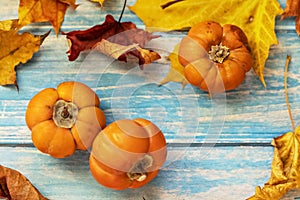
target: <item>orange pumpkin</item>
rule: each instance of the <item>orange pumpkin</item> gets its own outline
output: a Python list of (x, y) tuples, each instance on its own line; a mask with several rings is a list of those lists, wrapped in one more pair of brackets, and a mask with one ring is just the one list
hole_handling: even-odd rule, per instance
[(137, 188), (145, 185), (156, 177), (165, 161), (167, 153), (165, 137), (158, 127), (148, 120), (140, 118), (132, 120), (126, 119), (116, 121), (110, 124), (97, 135), (93, 143), (90, 158), (90, 168), (93, 176), (99, 183), (106, 187), (118, 190), (129, 188)]
[(73, 154), (76, 149), (86, 150), (90, 147), (96, 135), (105, 127), (106, 123), (104, 112), (99, 108), (100, 100), (95, 92), (83, 83), (75, 82), (64, 82), (58, 85), (57, 89), (51, 88), (47, 88), (41, 91), (32, 98), (29, 103), (26, 112), (26, 123), (28, 127), (32, 132), (32, 140), (34, 145), (41, 151), (57, 158), (62, 158)]
[(222, 27), (219, 23), (210, 21), (211, 22), (201, 22), (195, 25), (189, 30), (188, 35), (183, 38), (179, 46), (179, 62), (185, 67), (184, 72), (186, 78), (192, 85), (196, 86), (205, 91), (208, 91), (212, 93), (216, 93), (235, 89), (238, 86), (244, 81), (246, 74), (252, 67), (252, 59), (247, 38), (243, 31), (238, 27), (234, 25), (226, 24)]

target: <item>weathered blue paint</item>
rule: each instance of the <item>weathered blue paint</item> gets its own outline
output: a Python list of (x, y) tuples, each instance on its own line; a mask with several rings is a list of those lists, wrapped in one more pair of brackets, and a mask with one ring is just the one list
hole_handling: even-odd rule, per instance
[[(53, 30), (42, 46), (40, 51), (34, 55), (32, 60), (17, 67), (19, 92), (13, 87), (0, 87), (0, 164), (17, 169), (26, 175), (43, 194), (51, 199), (113, 199), (132, 199), (137, 200), (148, 199), (176, 199), (180, 200), (209, 199), (245, 199), (254, 193), (255, 186), (264, 184), (269, 178), (273, 149), (269, 145), (273, 138), (291, 130), (291, 125), (286, 106), (283, 82), (285, 59), (287, 54), (292, 56), (288, 78), (289, 98), (296, 125), (300, 124), (300, 92), (299, 88), (300, 74), (300, 39), (294, 31), (294, 18), (281, 21), (278, 16), (275, 29), (279, 44), (271, 47), (270, 54), (265, 67), (265, 80), (267, 85), (265, 89), (252, 70), (248, 73), (245, 82), (235, 90), (228, 92), (223, 96), (209, 98), (208, 94), (188, 85), (183, 89), (179, 83), (169, 83), (161, 87), (157, 86), (169, 69), (169, 62), (163, 59), (148, 66), (142, 72), (137, 65), (122, 63), (93, 52), (83, 52), (75, 62), (69, 62), (66, 52), (69, 48), (64, 35), (56, 37)], [(72, 157), (58, 160), (42, 154), (33, 147), (30, 132), (26, 125), (24, 116), (28, 102), (36, 93), (47, 87), (55, 87), (62, 81), (80, 81), (90, 86), (100, 96), (102, 108), (106, 114), (108, 123), (120, 118), (129, 118), (144, 117), (150, 119), (160, 127), (167, 138), (169, 154), (168, 161), (157, 178), (147, 186), (136, 190), (114, 191), (102, 187), (90, 176), (88, 160), (89, 152), (78, 152)], [(123, 1), (106, 0), (104, 9), (86, 0), (79, 0), (80, 5), (76, 11), (69, 9), (61, 28), (62, 31), (83, 30), (103, 22), (106, 14), (112, 14), (117, 20)], [(157, 34), (162, 36), (150, 42), (149, 46), (159, 49), (165, 57), (187, 32), (169, 32)], [(10, 1), (1, 0), (0, 5), (6, 9), (1, 10), (0, 20), (17, 18), (18, 0)], [(27, 25), (22, 31), (29, 31), (35, 34), (42, 34), (53, 28), (48, 23)], [(122, 21), (133, 21), (140, 28), (144, 28), (143, 23), (126, 8)], [(280, 0), (280, 4), (284, 7), (286, 1)], [(289, 196), (298, 196), (295, 191)], [(130, 0), (128, 4), (133, 5), (134, 0)]]

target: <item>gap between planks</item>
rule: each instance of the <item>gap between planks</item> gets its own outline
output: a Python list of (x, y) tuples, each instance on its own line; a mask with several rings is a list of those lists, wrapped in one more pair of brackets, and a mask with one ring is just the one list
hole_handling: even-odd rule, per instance
[[(271, 143), (265, 143), (261, 142), (259, 143), (249, 142), (247, 143), (167, 143), (167, 146), (171, 148), (192, 147), (191, 148), (200, 148), (222, 147), (272, 147)], [(0, 147), (33, 147), (35, 146), (31, 143), (0, 143)]]

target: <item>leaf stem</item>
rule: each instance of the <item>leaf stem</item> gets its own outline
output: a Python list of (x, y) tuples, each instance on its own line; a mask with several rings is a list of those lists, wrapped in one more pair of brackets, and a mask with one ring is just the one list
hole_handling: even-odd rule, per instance
[(291, 110), (289, 102), (288, 93), (287, 80), (288, 70), (289, 64), (291, 61), (291, 56), (287, 55), (286, 60), (285, 68), (284, 77), (284, 86), (285, 92), (286, 102), (288, 110), (289, 116), (291, 121), (292, 127), (293, 133), (295, 129), (295, 126)]
[(127, 0), (124, 0), (124, 2), (122, 10), (119, 18), (118, 23), (120, 23), (125, 10), (126, 4), (127, 4)]
[(169, 2), (168, 2), (162, 5), (161, 6), (162, 9), (165, 9), (176, 3), (183, 1), (185, 0), (174, 0)]

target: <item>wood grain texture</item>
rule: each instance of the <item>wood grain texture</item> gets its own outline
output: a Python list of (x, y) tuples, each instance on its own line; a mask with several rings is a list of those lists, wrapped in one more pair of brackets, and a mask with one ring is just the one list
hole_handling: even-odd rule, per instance
[[(45, 41), (40, 50), (29, 63), (17, 67), (20, 90), (19, 94), (14, 88), (1, 87), (0, 120), (0, 143), (6, 143), (8, 137), (11, 143), (23, 143), (30, 142), (30, 134), (24, 122), (24, 115), (28, 101), (39, 91), (46, 87), (56, 87), (60, 82), (72, 80), (81, 81), (92, 87), (99, 95), (109, 123), (120, 118), (133, 118), (138, 116), (150, 118), (161, 127), (169, 142), (192, 142), (245, 143), (249, 142), (270, 143), (272, 138), (291, 130), (290, 123), (288, 116), (283, 89), (283, 73), (285, 57), (289, 53), (292, 57), (292, 62), (290, 68), (289, 83), (290, 99), (296, 123), (300, 120), (300, 116), (296, 113), (300, 109), (298, 88), (299, 72), (297, 65), (299, 52), (299, 39), (293, 28), (293, 19), (281, 21), (277, 20), (276, 29), (279, 45), (271, 47), (270, 56), (266, 64), (265, 77), (268, 88), (264, 88), (253, 71), (249, 72), (245, 81), (239, 88), (222, 96), (210, 99), (206, 93), (188, 86), (183, 90), (180, 85), (172, 83), (159, 87), (155, 86), (169, 70), (169, 62), (159, 61), (150, 65), (143, 71), (139, 70), (138, 66), (117, 62), (95, 53), (84, 52), (75, 62), (69, 62), (66, 53), (68, 46), (65, 37), (61, 35), (57, 37), (52, 33)], [(61, 30), (65, 32), (84, 29), (104, 21), (104, 16), (108, 13), (112, 14), (117, 18), (120, 11), (122, 2), (116, 1), (107, 1), (104, 9), (88, 1), (78, 1), (80, 5), (76, 11), (69, 9)], [(180, 40), (185, 33), (181, 32), (167, 33), (160, 33), (162, 37), (151, 42), (149, 46), (158, 49), (165, 57)], [(30, 25), (23, 30), (41, 34), (52, 28), (46, 23)], [(8, 5), (2, 0), (3, 5), (9, 7), (2, 15), (8, 18), (17, 18), (17, 1)], [(143, 27), (142, 22), (127, 9), (122, 21), (134, 21), (138, 27)], [(13, 139), (8, 135), (23, 135)], [(17, 131), (13, 130), (15, 126), (19, 127)], [(128, 3), (133, 4), (134, 0)], [(284, 6), (284, 1), (280, 2)]]
[[(187, 32), (156, 33), (162, 36), (150, 42), (147, 46), (160, 52), (164, 58), (146, 67), (142, 72), (137, 65), (115, 61), (96, 52), (83, 52), (75, 62), (69, 62), (67, 56), (68, 45), (64, 35), (56, 37), (53, 30), (30, 62), (17, 67), (19, 91), (12, 87), (0, 87), (0, 156), (1, 164), (19, 170), (31, 180), (44, 195), (51, 199), (126, 199), (130, 200), (169, 199), (183, 200), (206, 199), (245, 199), (254, 193), (255, 186), (264, 184), (269, 178), (273, 150), (270, 144), (273, 138), (291, 130), (291, 126), (285, 101), (283, 79), (285, 59), (287, 54), (292, 56), (288, 80), (289, 98), (296, 125), (300, 124), (300, 90), (299, 86), (300, 76), (300, 38), (295, 34), (293, 17), (282, 21), (277, 18), (275, 29), (279, 44), (271, 47), (270, 54), (265, 67), (265, 80), (268, 87), (264, 88), (259, 79), (252, 70), (248, 73), (245, 82), (238, 88), (225, 94), (209, 98), (208, 94), (188, 85), (184, 90), (179, 83), (169, 83), (158, 88), (157, 84), (169, 70), (169, 62), (165, 58)], [(168, 161), (157, 178), (147, 186), (138, 190), (114, 191), (99, 186), (90, 175), (88, 163), (89, 152), (78, 152), (68, 159), (54, 159), (40, 153), (33, 147), (30, 130), (26, 127), (24, 116), (28, 102), (39, 91), (47, 87), (56, 87), (60, 82), (73, 80), (82, 82), (90, 86), (99, 95), (108, 123), (121, 118), (144, 117), (150, 119), (161, 128), (167, 138), (169, 154)], [(87, 0), (79, 0), (80, 5), (75, 11), (69, 8), (60, 31), (83, 30), (103, 22), (105, 15), (110, 14), (118, 18), (123, 2), (118, 0), (106, 0), (103, 8)], [(17, 18), (18, 0), (8, 1), (0, 0), (1, 11), (0, 20)], [(42, 34), (53, 28), (48, 23), (39, 23), (24, 27), (21, 31), (29, 31), (35, 34)], [(126, 8), (122, 21), (133, 21), (140, 28), (144, 28), (143, 23)], [(292, 191), (283, 199), (293, 199), (300, 191)], [(285, 0), (279, 0), (280, 4), (285, 8)], [(129, 0), (129, 5), (133, 4), (135, 0)]]
[[(272, 153), (272, 148), (266, 147), (262, 147), (250, 148), (246, 147), (200, 148), (175, 148), (169, 149), (169, 154), (168, 161), (159, 174), (151, 183), (142, 188), (134, 190), (114, 191), (100, 186), (92, 177), (89, 170), (88, 158), (89, 152), (76, 152), (73, 156), (66, 159), (54, 159), (46, 155), (37, 152), (35, 148), (22, 148), (0, 147), (1, 163), (6, 166), (20, 170), (45, 196), (51, 199), (67, 199), (81, 200), (102, 199), (106, 200), (128, 199), (132, 200), (153, 199), (157, 200), (162, 199), (173, 199), (177, 200), (192, 199), (219, 199), (221, 194), (222, 199), (244, 199), (254, 193), (254, 189), (257, 183), (264, 183), (268, 179), (270, 160)], [(253, 159), (256, 154), (256, 160)]]

